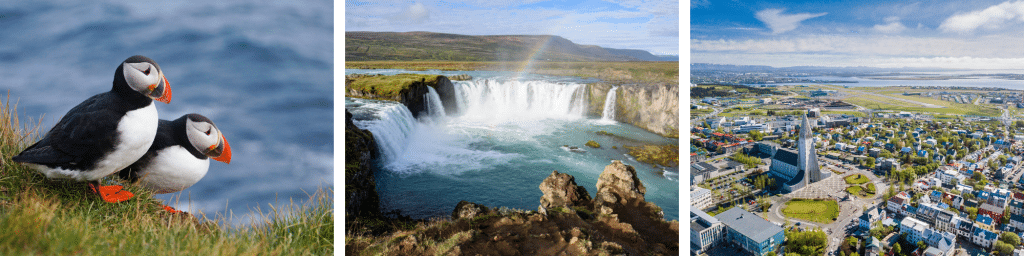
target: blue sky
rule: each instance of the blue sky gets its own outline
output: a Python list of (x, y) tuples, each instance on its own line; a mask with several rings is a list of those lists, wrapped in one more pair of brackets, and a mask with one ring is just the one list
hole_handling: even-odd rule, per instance
[(955, 0), (889, 1), (739, 1), (691, 0), (690, 5), (690, 39), (691, 63), (706, 63), (748, 65), (765, 65), (779, 67), (808, 66), (923, 67), (985, 69), (1024, 69), (1024, 1)]
[(597, 45), (610, 48), (646, 50), (654, 54), (679, 55), (679, 2), (672, 0), (581, 1), (577, 0), (552, 1), (536, 0), (513, 1), (501, 0), (452, 0), (422, 1), (345, 1), (345, 31), (392, 31), (397, 32), (424, 31), (472, 35), (544, 34), (561, 36), (579, 44)]

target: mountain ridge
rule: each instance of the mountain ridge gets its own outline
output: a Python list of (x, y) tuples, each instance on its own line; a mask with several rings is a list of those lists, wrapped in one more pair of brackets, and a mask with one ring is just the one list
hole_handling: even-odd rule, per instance
[(390, 32), (346, 31), (345, 36), (345, 55), (347, 61), (398, 60), (408, 61), (413, 60), (468, 61), (519, 61), (534, 60), (557, 61), (678, 61), (678, 56), (672, 57), (657, 56), (644, 50), (606, 48), (595, 45), (580, 45), (558, 35), (467, 35), (419, 31), (409, 32)]

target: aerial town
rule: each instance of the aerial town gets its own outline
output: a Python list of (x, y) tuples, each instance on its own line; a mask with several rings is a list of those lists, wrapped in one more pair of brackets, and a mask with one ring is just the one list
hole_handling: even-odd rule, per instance
[(690, 191), (691, 255), (1022, 255), (1021, 237), (1024, 233), (1024, 183), (1021, 179), (1024, 150), (1024, 123), (1022, 113), (1024, 91), (969, 88), (888, 87), (876, 88), (816, 85), (785, 85), (764, 87), (691, 84)]

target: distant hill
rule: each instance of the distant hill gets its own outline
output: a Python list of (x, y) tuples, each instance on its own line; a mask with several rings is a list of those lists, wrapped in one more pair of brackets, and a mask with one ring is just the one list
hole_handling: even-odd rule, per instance
[(678, 61), (678, 56), (656, 56), (646, 51), (640, 50), (605, 48), (593, 45), (579, 45), (559, 36), (543, 35), (502, 35), (478, 36), (424, 32), (345, 32), (345, 56), (348, 61), (387, 60), (436, 60), (459, 61), (523, 61), (529, 59), (553, 61)]

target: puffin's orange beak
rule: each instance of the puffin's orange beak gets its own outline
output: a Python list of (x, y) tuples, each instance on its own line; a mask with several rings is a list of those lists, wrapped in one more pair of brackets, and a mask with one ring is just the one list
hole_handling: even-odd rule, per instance
[[(163, 89), (164, 89), (161, 96), (155, 99), (157, 101), (163, 102), (164, 103), (169, 104), (172, 98), (172, 91), (168, 81), (167, 81), (166, 77), (162, 77), (163, 79), (164, 84)], [(157, 89), (155, 85), (151, 85), (149, 89), (153, 90)]]
[[(212, 157), (214, 160), (223, 162), (229, 164), (231, 159), (232, 154), (231, 153), (231, 149), (229, 144), (225, 137), (222, 134), (223, 150), (220, 155), (216, 157)], [(218, 145), (213, 145), (210, 147), (210, 151), (215, 150), (217, 146)]]

